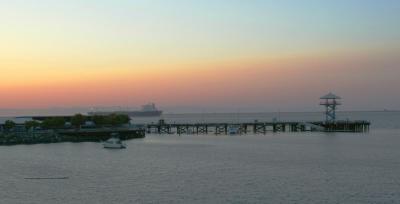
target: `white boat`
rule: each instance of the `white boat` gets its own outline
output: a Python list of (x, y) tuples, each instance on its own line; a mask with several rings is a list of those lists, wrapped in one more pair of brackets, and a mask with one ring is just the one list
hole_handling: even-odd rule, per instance
[(126, 147), (126, 146), (119, 138), (115, 137), (111, 137), (111, 138), (104, 142), (103, 144), (104, 148), (119, 149), (127, 148)]

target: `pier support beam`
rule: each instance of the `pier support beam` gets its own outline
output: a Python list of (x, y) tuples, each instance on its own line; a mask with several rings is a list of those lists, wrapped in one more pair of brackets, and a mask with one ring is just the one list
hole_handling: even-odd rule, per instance
[(328, 123), (320, 121), (315, 121), (313, 122), (289, 122), (259, 123), (261, 122), (253, 123), (244, 123), (240, 124), (236, 123), (228, 124), (230, 123), (209, 123), (187, 124), (152, 124), (146, 125), (148, 133), (171, 134), (172, 130), (176, 130), (176, 134), (208, 134), (212, 132), (217, 135), (222, 134), (228, 134), (228, 126), (239, 127), (238, 133), (243, 134), (251, 132), (254, 134), (265, 134), (269, 131), (278, 132), (285, 132), (290, 131), (294, 132), (313, 131), (338, 132), (365, 132), (369, 131), (370, 125), (369, 121), (337, 121), (333, 123)]

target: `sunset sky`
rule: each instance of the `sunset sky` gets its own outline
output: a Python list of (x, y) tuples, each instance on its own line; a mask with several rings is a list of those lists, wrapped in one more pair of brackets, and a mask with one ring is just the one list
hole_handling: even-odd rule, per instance
[(331, 91), (342, 96), (345, 110), (367, 110), (400, 109), (400, 0), (309, 0), (299, 1), (289, 0), (125, 0), (16, 0), (10, 1), (0, 0), (0, 109), (63, 107), (130, 106), (135, 107), (150, 101), (171, 111), (187, 110), (268, 111), (307, 111), (320, 110), (318, 98)]

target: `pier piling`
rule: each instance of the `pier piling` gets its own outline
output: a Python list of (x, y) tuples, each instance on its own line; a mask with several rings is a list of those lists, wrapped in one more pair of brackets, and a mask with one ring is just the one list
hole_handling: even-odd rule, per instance
[[(238, 127), (238, 134), (245, 134), (249, 133), (258, 134), (265, 134), (268, 132), (303, 132), (307, 131), (314, 132), (368, 132), (370, 128), (370, 122), (366, 121), (339, 121), (331, 122), (321, 121), (299, 122), (288, 122), (282, 121), (276, 122), (258, 122), (258, 121), (247, 123), (187, 123), (177, 124), (179, 123), (169, 124), (162, 121), (156, 124), (148, 124), (146, 127), (148, 133), (169, 134), (176, 132), (178, 134), (209, 134), (213, 133), (216, 135), (227, 135), (229, 127)], [(253, 131), (248, 132), (249, 129)]]

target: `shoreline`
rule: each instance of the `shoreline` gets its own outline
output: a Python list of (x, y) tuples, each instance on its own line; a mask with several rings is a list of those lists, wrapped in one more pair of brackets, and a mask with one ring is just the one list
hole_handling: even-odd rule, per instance
[(0, 146), (9, 146), (18, 145), (25, 144), (23, 145), (36, 144), (45, 144), (54, 143), (71, 142), (75, 143), (84, 142), (99, 142), (104, 141), (110, 138), (112, 133), (118, 133), (121, 140), (127, 140), (145, 138), (145, 129), (134, 129), (124, 128), (112, 129), (99, 128), (97, 129), (91, 129), (69, 130), (58, 130), (38, 131), (16, 132), (11, 132), (0, 134)]

